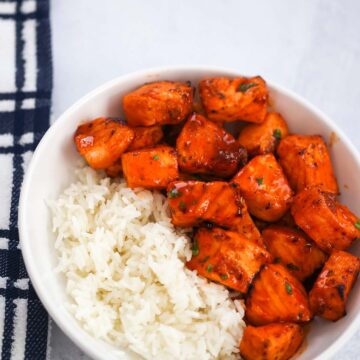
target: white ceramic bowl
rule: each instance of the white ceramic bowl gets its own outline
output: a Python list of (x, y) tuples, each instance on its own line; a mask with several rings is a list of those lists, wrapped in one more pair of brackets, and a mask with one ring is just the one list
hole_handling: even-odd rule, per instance
[[(178, 67), (147, 70), (120, 77), (103, 85), (81, 99), (63, 114), (46, 133), (35, 152), (26, 174), (21, 194), (19, 213), (19, 225), (22, 250), (28, 272), (37, 293), (48, 312), (58, 325), (85, 353), (96, 359), (131, 359), (136, 357), (125, 349), (121, 351), (88, 335), (67, 311), (64, 305), (66, 298), (63, 279), (54, 272), (56, 261), (54, 246), (54, 235), (51, 231), (51, 223), (50, 214), (45, 202), (58, 196), (62, 190), (70, 184), (74, 178), (74, 169), (79, 157), (73, 143), (73, 133), (79, 123), (100, 116), (121, 116), (121, 99), (123, 95), (146, 82), (160, 80), (190, 80), (195, 86), (200, 78), (216, 76), (236, 76), (241, 74), (237, 71), (204, 67)], [(360, 214), (360, 205), (358, 198), (360, 191), (360, 168), (359, 155), (354, 147), (335, 124), (326, 116), (309, 103), (293, 93), (269, 82), (270, 91), (273, 107), (283, 115), (288, 122), (291, 132), (305, 134), (321, 134), (327, 141), (333, 131), (338, 139), (331, 148), (331, 155), (342, 194), (341, 201), (347, 205), (356, 213)], [(348, 315), (335, 323), (327, 322), (318, 319), (313, 322), (307, 338), (305, 348), (298, 358), (302, 360), (329, 359), (351, 336), (360, 324), (360, 280), (353, 290), (347, 305)], [(358, 243), (351, 251), (360, 256), (360, 247)]]

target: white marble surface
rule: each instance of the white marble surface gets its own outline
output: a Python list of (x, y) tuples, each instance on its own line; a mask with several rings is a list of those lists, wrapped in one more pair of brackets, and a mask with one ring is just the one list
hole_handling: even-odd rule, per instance
[[(360, 101), (360, 0), (305, 0), (299, 1), (277, 0), (268, 1), (226, 0), (52, 0), (52, 15), (54, 79), (53, 114), (55, 118), (80, 97), (95, 87), (119, 75), (144, 68), (164, 65), (187, 64), (205, 64), (236, 68), (246, 73), (261, 75), (294, 90), (305, 97), (325, 112), (339, 124), (356, 146), (360, 149), (360, 123), (358, 116)], [(51, 342), (53, 360), (88, 359), (54, 324)], [(360, 331), (334, 358), (339, 360), (360, 359)]]

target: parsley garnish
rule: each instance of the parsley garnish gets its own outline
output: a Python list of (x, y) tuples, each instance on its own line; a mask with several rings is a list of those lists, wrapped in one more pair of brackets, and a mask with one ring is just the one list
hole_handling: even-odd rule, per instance
[(222, 274), (221, 273), (220, 278), (224, 280), (228, 279), (228, 275), (226, 274)]
[(199, 249), (198, 242), (197, 238), (194, 238), (194, 242), (192, 248), (192, 252), (193, 256), (197, 256), (199, 253)]
[(170, 198), (177, 198), (181, 196), (183, 194), (175, 188), (171, 189), (167, 194), (167, 196)]
[(186, 203), (184, 201), (180, 201), (179, 204), (179, 209), (182, 211), (186, 211), (187, 207), (186, 208)]
[(291, 295), (292, 295), (293, 291), (292, 286), (287, 282), (285, 282), (285, 288), (288, 294)]
[(263, 183), (263, 178), (261, 177), (262, 178), (257, 178), (255, 179), (258, 184), (258, 185), (262, 185)]
[(360, 220), (359, 220), (355, 222), (354, 226), (359, 230), (360, 230)]
[(239, 85), (237, 89), (238, 92), (245, 92), (249, 89), (258, 85), (257, 83), (243, 83)]
[(157, 154), (153, 156), (153, 160), (159, 160), (159, 155)]
[(273, 132), (273, 137), (277, 140), (281, 140), (281, 134), (282, 136), (281, 131), (280, 129), (275, 129)]
[(199, 262), (203, 263), (207, 262), (209, 260), (210, 256), (206, 256)]
[(213, 266), (210, 264), (209, 263), (206, 269), (206, 270), (208, 273), (212, 272)]

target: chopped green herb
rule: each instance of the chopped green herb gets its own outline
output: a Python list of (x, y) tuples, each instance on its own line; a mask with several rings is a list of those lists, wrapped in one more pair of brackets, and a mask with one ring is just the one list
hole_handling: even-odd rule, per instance
[(206, 269), (206, 270), (208, 273), (212, 272), (213, 268), (214, 267), (210, 264), (209, 263)]
[(245, 92), (249, 89), (258, 85), (257, 83), (243, 83), (239, 85), (237, 89), (238, 92)]
[(226, 274), (222, 274), (221, 273), (220, 278), (224, 280), (228, 279), (228, 275)]
[(159, 160), (159, 155), (157, 154), (153, 156), (153, 160)]
[(300, 270), (300, 268), (294, 264), (290, 263), (289, 263), (286, 265), (288, 269), (296, 271)]
[(170, 198), (177, 198), (181, 196), (183, 194), (175, 188), (171, 189), (167, 194), (167, 196)]
[(180, 201), (179, 204), (179, 209), (182, 211), (186, 211), (187, 207), (186, 208), (186, 203), (182, 201)]
[(199, 249), (198, 242), (197, 238), (194, 238), (194, 240), (192, 248), (192, 252), (193, 256), (197, 256), (199, 253)]
[(288, 294), (291, 295), (292, 295), (293, 291), (292, 286), (287, 282), (285, 282), (285, 288)]
[(359, 220), (354, 223), (356, 224), (354, 224), (357, 229), (360, 230), (360, 220)]
[(206, 256), (199, 262), (203, 263), (207, 262), (209, 260), (210, 256)]
[(258, 184), (258, 185), (262, 185), (263, 183), (263, 178), (257, 178), (255, 179)]
[(281, 140), (281, 134), (282, 136), (281, 131), (280, 129), (275, 129), (273, 132), (273, 137), (277, 140)]
[(201, 176), (196, 174), (191, 174), (191, 179), (196, 180), (203, 181)]

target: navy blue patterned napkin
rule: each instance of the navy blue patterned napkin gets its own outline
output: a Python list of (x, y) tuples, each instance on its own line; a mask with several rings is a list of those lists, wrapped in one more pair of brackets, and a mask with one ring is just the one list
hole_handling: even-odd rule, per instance
[(0, 355), (1, 360), (35, 359), (39, 360), (48, 358), (48, 316), (37, 297), (28, 277), (22, 258), (17, 227), (19, 194), (25, 171), (34, 149), (49, 125), (52, 78), (51, 47), (48, 0), (0, 0)]

